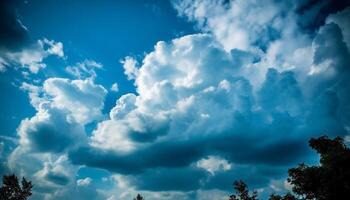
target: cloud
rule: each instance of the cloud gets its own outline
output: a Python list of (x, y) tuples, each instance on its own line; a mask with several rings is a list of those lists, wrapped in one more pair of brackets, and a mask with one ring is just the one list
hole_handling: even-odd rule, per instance
[(347, 8), (343, 10), (331, 15), (326, 19), (327, 23), (335, 22), (340, 28), (341, 29), (344, 41), (347, 45), (347, 48), (350, 49), (350, 23), (348, 19), (350, 18), (350, 8)]
[(72, 75), (76, 78), (81, 79), (89, 78), (90, 77), (95, 78), (97, 75), (95, 71), (95, 70), (104, 68), (102, 64), (92, 60), (84, 60), (83, 62), (79, 62), (75, 65), (73, 66), (69, 66), (65, 69), (68, 73)]
[(20, 87), (25, 90), (29, 91), (29, 95), (32, 105), (36, 108), (37, 112), (33, 118), (22, 120), (18, 130), (20, 138), (20, 148), (28, 147), (34, 151), (45, 152), (61, 152), (78, 142), (82, 142), (85, 135), (84, 125), (102, 117), (101, 111), (104, 104), (104, 98), (106, 91), (102, 86), (94, 84), (91, 79), (81, 80), (71, 80), (60, 78), (48, 78), (43, 84), (43, 88), (25, 83)]
[(306, 1), (302, 1), (298, 2), (298, 4), (296, 8), (296, 11), (300, 16), (298, 21), (300, 25), (304, 28), (314, 30), (325, 24), (326, 19), (329, 15), (337, 12), (342, 10), (350, 5), (350, 1), (346, 0), (335, 0), (317, 1), (308, 0)]
[(276, 40), (287, 37), (296, 37), (297, 32), (303, 32), (301, 29), (315, 32), (320, 26), (324, 25), (327, 16), (342, 10), (350, 5), (350, 1), (335, 0), (315, 1), (308, 0), (304, 1), (282, 1), (284, 2), (267, 1), (261, 2), (253, 0), (243, 1), (215, 1), (217, 0), (203, 1), (199, 0), (193, 1), (190, 0), (182, 1), (173, 0), (173, 4), (180, 16), (185, 17), (190, 21), (194, 21), (201, 30), (212, 33), (223, 46), (227, 50), (231, 50), (235, 48), (243, 50), (247, 50), (256, 47), (266, 49), (270, 44)]
[(124, 65), (123, 66), (125, 75), (127, 75), (127, 78), (130, 80), (135, 79), (136, 75), (137, 77), (138, 71), (137, 64), (138, 64), (136, 60), (131, 57), (126, 57), (125, 59), (120, 62)]
[(199, 168), (205, 169), (206, 170), (213, 175), (214, 175), (216, 171), (222, 171), (220, 170), (226, 171), (231, 169), (232, 165), (226, 160), (216, 156), (208, 156), (208, 158), (204, 158), (200, 160), (196, 163), (196, 166)]
[(45, 161), (43, 165), (44, 165), (43, 168), (34, 175), (38, 182), (37, 183), (39, 187), (46, 187), (50, 186), (54, 188), (67, 185), (71, 182), (72, 182), (74, 178), (73, 174), (75, 174), (77, 169), (71, 166), (66, 156), (61, 156), (54, 160), (49, 160)]
[(80, 186), (87, 186), (91, 184), (92, 180), (92, 179), (88, 177), (83, 179), (78, 179), (77, 181), (77, 185)]
[(44, 90), (51, 100), (51, 103), (53, 107), (60, 109), (68, 110), (70, 114), (68, 114), (67, 119), (68, 121), (72, 120), (81, 123), (85, 124), (102, 117), (101, 111), (104, 105), (104, 98), (107, 92), (101, 85), (97, 85), (92, 82), (94, 81), (90, 79), (80, 80), (73, 80), (58, 78), (49, 78), (44, 82), (43, 87)]
[(114, 92), (118, 92), (119, 91), (119, 87), (118, 83), (113, 83), (110, 89), (110, 90)]
[[(78, 166), (105, 169), (114, 174), (118, 188), (126, 190), (112, 196), (111, 191), (105, 191), (109, 199), (124, 199), (132, 197), (136, 190), (145, 192), (146, 198), (163, 199), (188, 199), (201, 198), (205, 195), (222, 198), (223, 191), (231, 189), (232, 180), (242, 179), (260, 191), (278, 190), (281, 186), (277, 180), (284, 178), (289, 167), (303, 161), (312, 163), (314, 156), (307, 147), (307, 139), (323, 134), (342, 136), (348, 135), (350, 124), (349, 68), (348, 34), (344, 19), (348, 17), (347, 10), (340, 11), (338, 7), (317, 17), (317, 13), (323, 10), (323, 4), (294, 1), (279, 3), (272, 1), (263, 2), (257, 1), (175, 1), (174, 5), (180, 15), (194, 21), (203, 33), (188, 35), (168, 41), (161, 41), (140, 61), (128, 56), (122, 60), (125, 76), (135, 84), (135, 93), (128, 93), (120, 96), (106, 118), (102, 118), (103, 101), (107, 91), (101, 86), (94, 83), (95, 69), (100, 68), (98, 63), (83, 62), (66, 69), (79, 79), (48, 78), (42, 87), (24, 83), (21, 88), (29, 93), (30, 99), (37, 112), (32, 118), (23, 120), (19, 128), (20, 144), (11, 155), (10, 164), (26, 172), (30, 172), (58, 187), (66, 184), (67, 190), (55, 189), (55, 199), (70, 194), (78, 195), (83, 188), (93, 187), (95, 181), (85, 177), (75, 180), (62, 172), (62, 165), (71, 168), (72, 175)], [(310, 13), (323, 22), (300, 24), (301, 13)], [(86, 126), (94, 121), (97, 125), (89, 136), (85, 133)], [(60, 55), (57, 47), (50, 51)], [(317, 10), (311, 10), (316, 5), (322, 6)], [(304, 31), (304, 26), (313, 31)], [(29, 160), (34, 161), (28, 165)]]
[(135, 184), (134, 186), (131, 179), (130, 181), (130, 177), (119, 175), (113, 175), (109, 178), (115, 183), (115, 188), (118, 188), (118, 190), (114, 189), (115, 190), (106, 191), (105, 193), (109, 200), (118, 200), (116, 199), (126, 200), (134, 198), (139, 194), (141, 193), (144, 198), (151, 199), (164, 199), (168, 200), (177, 199), (185, 199), (183, 200), (192, 199), (188, 196), (193, 196), (193, 192), (170, 191), (156, 191), (142, 190), (139, 188), (135, 188)]
[[(267, 46), (265, 43), (270, 42), (280, 37), (281, 32), (287, 25), (282, 24), (281, 21), (287, 21), (290, 28), (293, 28), (293, 22), (288, 19), (288, 14), (283, 16), (283, 13), (287, 13), (292, 3), (288, 2), (284, 3), (275, 3), (272, 1), (263, 2), (253, 1), (235, 1), (224, 3), (224, 1), (173, 1), (174, 5), (180, 16), (185, 16), (191, 21), (196, 22), (199, 28), (207, 32), (211, 32), (223, 46), (227, 51), (235, 48), (243, 50), (248, 50), (252, 45)], [(230, 23), (230, 27), (226, 25)]]
[(12, 67), (23, 69), (28, 69), (32, 73), (36, 74), (42, 69), (46, 67), (46, 64), (42, 61), (49, 56), (55, 55), (56, 56), (62, 58), (64, 57), (63, 46), (62, 42), (57, 42), (50, 40), (44, 38), (44, 39), (38, 41), (21, 49), (16, 51), (0, 50), (0, 67), (1, 71), (5, 71), (7, 67), (14, 66)]
[(49, 157), (45, 158), (41, 157), (43, 166), (39, 171), (34, 174), (31, 180), (35, 183), (35, 191), (32, 198), (35, 199), (63, 199), (61, 198), (70, 199), (75, 199), (79, 198), (90, 199), (105, 199), (104, 195), (99, 193), (96, 189), (96, 185), (94, 183), (91, 178), (87, 177), (82, 179), (77, 179), (76, 175), (78, 171), (78, 167), (71, 164), (65, 155), (57, 156), (50, 155)]
[(200, 185), (200, 179), (203, 177), (204, 171), (193, 168), (159, 168), (155, 170), (149, 170), (142, 174), (138, 176), (138, 175), (131, 177), (130, 181), (132, 185), (135, 185), (137, 189), (152, 191), (189, 191), (197, 189)]
[(258, 93), (259, 101), (263, 109), (269, 112), (273, 112), (278, 110), (280, 112), (287, 112), (289, 115), (296, 116), (303, 112), (302, 112), (304, 101), (303, 94), (293, 72), (292, 71), (288, 71), (280, 73), (275, 69), (269, 69), (266, 75), (265, 80), (261, 88)]
[[(38, 110), (36, 115), (30, 119), (24, 119), (19, 126), (18, 130), (20, 137), (20, 145), (26, 147), (30, 148), (33, 152), (61, 152), (65, 150), (69, 147), (73, 146), (84, 138), (84, 128), (80, 125), (76, 123), (72, 122), (68, 122), (66, 118), (66, 113), (54, 108), (42, 108)], [(47, 105), (41, 105), (44, 107)]]
[[(104, 168), (116, 173), (127, 174), (135, 174), (140, 173), (150, 168), (161, 167), (180, 167), (188, 165), (194, 160), (196, 160), (203, 155), (202, 149), (198, 147), (194, 149), (194, 145), (198, 145), (193, 141), (168, 141), (166, 142), (158, 143), (151, 146), (143, 146), (143, 148), (139, 148), (132, 152), (125, 152), (123, 149), (118, 152), (105, 150), (101, 151), (100, 147), (94, 148), (88, 147), (84, 147), (73, 150), (69, 153), (73, 163), (76, 164), (85, 165), (98, 168)], [(116, 149), (118, 150), (118, 143)]]
[(63, 46), (64, 45), (60, 42), (56, 42), (52, 40), (49, 40), (45, 38), (42, 42), (45, 43), (42, 45), (48, 45), (49, 48), (47, 49), (47, 53), (51, 55), (57, 55), (59, 57), (64, 57)]
[[(77, 166), (72, 165), (66, 154), (71, 149), (87, 143), (88, 139), (85, 130), (85, 125), (101, 118), (104, 104), (104, 98), (107, 92), (102, 86), (94, 83), (92, 79), (78, 80), (72, 80), (61, 78), (50, 78), (45, 80), (42, 86), (37, 86), (26, 83), (22, 84), (21, 88), (29, 93), (30, 100), (37, 113), (32, 117), (22, 120), (17, 130), (19, 137), (19, 144), (9, 156), (8, 165), (11, 170), (32, 180), (36, 183), (37, 187), (35, 197), (39, 199), (59, 199), (68, 195), (76, 196), (88, 189), (76, 189), (77, 183), (75, 176), (78, 170)], [(90, 193), (94, 196), (98, 195), (96, 191), (90, 188)]]
[[(233, 179), (244, 179), (252, 186), (260, 188), (270, 187), (272, 179), (280, 179), (285, 176), (287, 167), (312, 158), (306, 142), (308, 138), (326, 133), (330, 135), (345, 135), (349, 117), (339, 110), (348, 109), (345, 74), (348, 61), (348, 51), (342, 35), (342, 31), (336, 23), (326, 23), (312, 36), (299, 30), (296, 13), (290, 13), (289, 17), (281, 14), (286, 5), (266, 4), (273, 16), (257, 22), (251, 21), (253, 29), (257, 25), (257, 32), (245, 30), (245, 34), (252, 37), (243, 45), (226, 46), (225, 41), (213, 32), (183, 36), (168, 42), (157, 42), (153, 51), (147, 54), (139, 65), (133, 58), (127, 57), (124, 63), (125, 72), (136, 86), (136, 94), (121, 95), (110, 113), (110, 119), (100, 122), (94, 132), (88, 145), (71, 151), (69, 155), (74, 164), (106, 169), (123, 175), (130, 183), (140, 190), (155, 191), (173, 190), (194, 191), (199, 188), (228, 190)], [(273, 20), (281, 20), (292, 25), (291, 30), (285, 30), (284, 25), (276, 29), (280, 36), (263, 41), (256, 35), (267, 34), (264, 25), (273, 25)], [(167, 177), (179, 173), (188, 173), (198, 174), (189, 187), (181, 177), (175, 178), (180, 182), (166, 183), (153, 177)], [(217, 7), (202, 17), (221, 15), (228, 8), (219, 3)], [(233, 9), (257, 9), (258, 5), (237, 1)], [(196, 2), (192, 5), (205, 10), (204, 2)], [(256, 15), (252, 13), (252, 19), (259, 19)], [(324, 70), (312, 71), (321, 66)], [(183, 12), (197, 12), (190, 9)], [(219, 27), (209, 27), (216, 31)]]

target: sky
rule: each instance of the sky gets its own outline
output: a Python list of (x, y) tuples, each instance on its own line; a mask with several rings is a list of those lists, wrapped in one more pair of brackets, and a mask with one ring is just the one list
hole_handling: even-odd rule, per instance
[(0, 175), (12, 173), (25, 177), (35, 183), (32, 200), (81, 199), (93, 199), (124, 200), (131, 199), (140, 193), (147, 199), (164, 200), (197, 200), (226, 199), (232, 190), (232, 181), (242, 179), (263, 198), (272, 193), (285, 193), (292, 189), (286, 180), (288, 169), (300, 163), (317, 164), (318, 157), (308, 146), (308, 139), (324, 135), (343, 137), (346, 143), (350, 143), (350, 0), (288, 0), (284, 1), (264, 0), (164, 0), (78, 1), (0, 0)]

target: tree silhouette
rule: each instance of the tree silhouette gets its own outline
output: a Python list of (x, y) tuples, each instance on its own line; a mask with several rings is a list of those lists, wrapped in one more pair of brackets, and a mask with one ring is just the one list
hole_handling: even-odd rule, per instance
[(297, 200), (297, 198), (293, 195), (290, 193), (288, 193), (284, 196), (274, 194), (270, 195), (269, 200)]
[(136, 198), (133, 199), (135, 200), (145, 200), (144, 196), (143, 198), (139, 193), (136, 197)]
[(25, 178), (22, 178), (21, 185), (20, 185), (17, 177), (14, 174), (6, 176), (5, 174), (3, 177), (3, 181), (2, 185), (0, 189), (0, 199), (3, 200), (24, 200), (28, 199), (28, 197), (32, 195), (31, 191), (33, 186), (31, 182), (26, 180)]
[(229, 200), (257, 200), (257, 192), (255, 191), (253, 191), (251, 195), (249, 195), (249, 191), (246, 184), (241, 180), (237, 181), (236, 180), (233, 184), (233, 186), (236, 192), (236, 194), (233, 194), (229, 196)]
[[(350, 199), (350, 150), (344, 143), (343, 138), (337, 137), (334, 139), (330, 139), (326, 136), (315, 139), (314, 138), (309, 141), (309, 146), (317, 151), (320, 156), (320, 165), (314, 166), (308, 166), (304, 164), (300, 164), (297, 167), (289, 169), (288, 173), (289, 173), (288, 181), (292, 186), (292, 190), (297, 196), (297, 197), (290, 193), (283, 196), (274, 194), (270, 195), (269, 200), (333, 200)], [(249, 192), (245, 183), (241, 181), (236, 181), (233, 188), (237, 191), (237, 195), (231, 195), (229, 200), (257, 200), (257, 195), (255, 191), (250, 197)]]
[(289, 170), (289, 176), (288, 180), (292, 185), (293, 192), (299, 195), (304, 199), (311, 200), (311, 199), (322, 200), (328, 200), (350, 198), (350, 149), (348, 149), (344, 143), (342, 138), (338, 137), (332, 140), (325, 136), (319, 138), (310, 140), (308, 144), (320, 154), (320, 165), (316, 166), (308, 166), (304, 164), (301, 164), (297, 167)]

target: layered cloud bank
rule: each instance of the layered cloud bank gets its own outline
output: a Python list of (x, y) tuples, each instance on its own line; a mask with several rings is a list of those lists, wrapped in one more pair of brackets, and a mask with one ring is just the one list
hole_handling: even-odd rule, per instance
[[(346, 1), (327, 1), (319, 2), (285, 1), (278, 3), (271, 1), (177, 1), (173, 3), (180, 16), (195, 22), (202, 33), (180, 37), (167, 42), (161, 41), (156, 44), (153, 51), (145, 55), (141, 61), (128, 56), (122, 61), (126, 76), (135, 84), (136, 92), (122, 95), (104, 118), (102, 111), (107, 90), (93, 81), (96, 75), (94, 68), (102, 68), (99, 64), (86, 61), (74, 67), (68, 67), (67, 71), (76, 76), (77, 80), (58, 78), (47, 79), (41, 87), (23, 83), (21, 88), (29, 93), (30, 99), (37, 112), (32, 118), (24, 119), (18, 128), (19, 144), (9, 158), (9, 167), (38, 180), (40, 191), (36, 198), (56, 199), (68, 194), (78, 195), (87, 190), (93, 193), (89, 198), (130, 199), (135, 190), (144, 192), (147, 199), (215, 199), (225, 198), (233, 180), (242, 179), (253, 187), (259, 188), (261, 193), (289, 189), (281, 181), (286, 174), (288, 167), (303, 161), (311, 162), (314, 157), (307, 149), (307, 140), (311, 137), (326, 134), (332, 136), (345, 136), (349, 134), (350, 120), (350, 81), (349, 28), (350, 10)], [(74, 179), (75, 175), (81, 166), (103, 169), (113, 174), (110, 178), (116, 185), (118, 193), (111, 195), (112, 191), (97, 191), (93, 186), (94, 179)], [(91, 134), (87, 133), (86, 127), (98, 122)]]

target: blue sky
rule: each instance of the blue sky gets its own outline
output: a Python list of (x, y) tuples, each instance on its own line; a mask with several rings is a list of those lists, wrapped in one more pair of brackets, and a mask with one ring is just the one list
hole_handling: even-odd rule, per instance
[(29, 0), (25, 1), (2, 1), (0, 5), (0, 85), (2, 96), (0, 100), (0, 174), (15, 173), (29, 178), (36, 185), (32, 199), (130, 199), (140, 192), (148, 199), (226, 199), (234, 180), (243, 179), (263, 197), (270, 193), (282, 193), (291, 189), (285, 181), (288, 168), (301, 162), (316, 163), (317, 155), (306, 147), (309, 138), (323, 135), (344, 137), (349, 143), (350, 111), (349, 67), (350, 63), (350, 9), (348, 1), (253, 1), (178, 0), (170, 1), (153, 0), (145, 1), (48, 1)]

